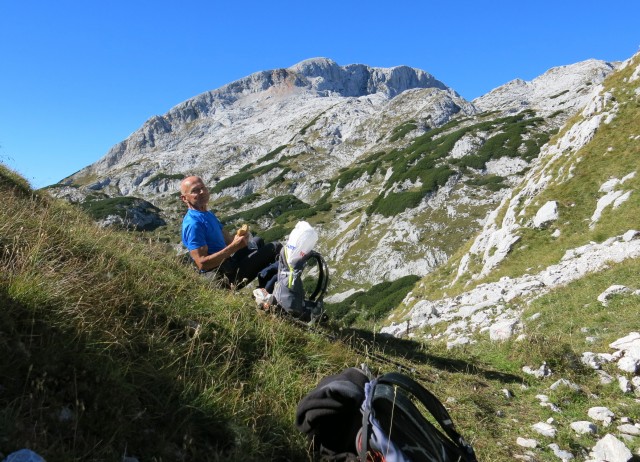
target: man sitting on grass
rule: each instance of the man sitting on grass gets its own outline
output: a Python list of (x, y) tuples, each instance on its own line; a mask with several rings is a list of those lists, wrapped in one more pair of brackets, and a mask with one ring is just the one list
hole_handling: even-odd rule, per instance
[(208, 204), (210, 196), (208, 189), (201, 178), (196, 176), (190, 176), (183, 179), (180, 186), (181, 194), (180, 198), (187, 205), (188, 209), (182, 224), (182, 241), (198, 269), (201, 273), (211, 277), (220, 276), (226, 277), (229, 283), (236, 287), (244, 285), (254, 280), (260, 271), (276, 261), (281, 249), (281, 243), (273, 243), (265, 244), (261, 238), (251, 238), (248, 233), (229, 234), (212, 211), (208, 210)]

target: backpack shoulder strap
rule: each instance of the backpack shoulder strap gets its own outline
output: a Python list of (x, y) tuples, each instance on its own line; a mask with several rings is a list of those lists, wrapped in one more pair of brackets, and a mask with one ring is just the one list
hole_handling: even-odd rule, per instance
[(308, 299), (312, 301), (321, 300), (327, 288), (329, 280), (329, 276), (328, 267), (325, 260), (317, 251), (312, 251), (308, 254), (308, 258), (312, 258), (316, 260), (318, 265), (319, 272), (318, 281), (316, 287), (314, 291)]
[[(382, 384), (400, 387), (402, 389), (417, 398), (433, 416), (454, 444), (461, 449), (466, 457), (465, 461), (472, 462), (477, 460), (473, 449), (457, 431), (449, 414), (438, 398), (420, 384), (406, 375), (395, 372), (391, 372), (381, 376), (378, 380), (378, 384)], [(408, 398), (397, 401), (400, 405), (411, 413), (419, 412)]]

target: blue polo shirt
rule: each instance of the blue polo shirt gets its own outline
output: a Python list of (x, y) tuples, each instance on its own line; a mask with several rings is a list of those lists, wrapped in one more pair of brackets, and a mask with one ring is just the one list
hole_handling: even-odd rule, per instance
[(208, 255), (215, 253), (226, 247), (226, 243), (222, 231), (222, 225), (215, 215), (210, 211), (203, 212), (193, 209), (189, 209), (184, 217), (182, 225), (182, 242), (189, 251), (208, 245)]

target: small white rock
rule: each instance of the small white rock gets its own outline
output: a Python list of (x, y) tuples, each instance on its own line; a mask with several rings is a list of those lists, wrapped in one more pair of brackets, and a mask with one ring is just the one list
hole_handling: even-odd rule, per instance
[(563, 450), (561, 450), (559, 446), (557, 444), (553, 443), (548, 445), (549, 448), (553, 451), (555, 456), (561, 459), (563, 462), (571, 460), (575, 457), (574, 456), (571, 452)]
[(618, 431), (625, 434), (635, 436), (640, 436), (640, 428), (639, 428), (634, 425), (627, 423), (628, 424), (624, 424), (617, 427)]
[(614, 413), (606, 407), (593, 407), (588, 410), (588, 415), (591, 419), (603, 422), (605, 426), (611, 423), (614, 417)]
[(569, 388), (574, 391), (580, 391), (580, 387), (576, 384), (566, 379), (560, 379), (552, 384), (550, 387), (551, 390), (555, 390), (561, 386), (565, 386)]
[(633, 388), (631, 382), (624, 376), (618, 376), (618, 382), (620, 390), (624, 393), (628, 393), (632, 392)]
[(536, 448), (539, 444), (537, 440), (533, 439), (528, 439), (520, 437), (518, 437), (516, 441), (517, 444), (522, 447), (529, 448)]
[(597, 426), (591, 422), (587, 421), (577, 421), (570, 424), (571, 429), (578, 434), (595, 434), (597, 431)]
[(606, 385), (612, 383), (614, 379), (611, 375), (606, 372), (602, 370), (595, 370), (596, 374), (599, 375), (601, 384)]
[(630, 356), (625, 356), (619, 360), (617, 364), (619, 369), (626, 372), (633, 374), (640, 370), (640, 359), (637, 359)]
[(532, 429), (538, 433), (544, 436), (551, 437), (551, 438), (555, 437), (557, 433), (557, 429), (551, 425), (547, 423), (543, 422), (539, 422), (533, 425), (532, 424)]
[(626, 293), (630, 293), (631, 289), (623, 285), (612, 285), (599, 295), (597, 299), (603, 306), (607, 306), (610, 299), (615, 295)]

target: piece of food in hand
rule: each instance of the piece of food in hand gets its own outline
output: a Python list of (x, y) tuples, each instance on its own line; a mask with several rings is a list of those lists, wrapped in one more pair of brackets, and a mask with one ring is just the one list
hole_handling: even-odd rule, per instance
[(249, 226), (247, 224), (243, 224), (242, 227), (241, 227), (238, 229), (236, 234), (239, 236), (243, 236), (247, 234), (249, 230)]

